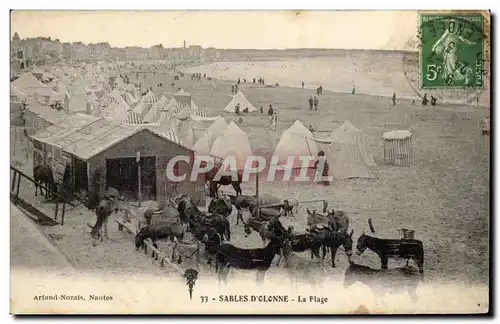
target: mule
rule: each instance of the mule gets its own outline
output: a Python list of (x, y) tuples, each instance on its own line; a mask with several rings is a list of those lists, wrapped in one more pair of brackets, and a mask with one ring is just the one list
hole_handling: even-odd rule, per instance
[(33, 177), (35, 181), (35, 197), (38, 193), (38, 189), (40, 186), (40, 194), (42, 195), (44, 194), (42, 190), (44, 185), (46, 186), (45, 194), (45, 198), (48, 199), (54, 195), (52, 193), (56, 191), (56, 184), (52, 170), (48, 164), (41, 164), (33, 166)]
[(146, 239), (150, 238), (154, 247), (158, 249), (157, 243), (156, 242), (161, 239), (170, 239), (172, 243), (176, 240), (178, 241), (182, 241), (184, 237), (184, 230), (183, 226), (179, 223), (173, 223), (164, 221), (151, 224), (143, 228), (136, 234), (135, 239), (135, 244), (136, 250), (143, 246)]
[(388, 262), (389, 258), (394, 259), (405, 259), (407, 266), (409, 259), (413, 259), (419, 270), (421, 280), (423, 281), (424, 277), (424, 255), (423, 244), (421, 241), (413, 239), (383, 239), (372, 237), (363, 233), (358, 239), (356, 250), (359, 257), (367, 248), (376, 253), (379, 257), (381, 261), (381, 269), (388, 269)]
[(252, 249), (244, 249), (236, 247), (228, 243), (222, 244), (216, 254), (216, 269), (218, 272), (218, 279), (227, 282), (227, 278), (230, 268), (233, 268), (249, 270), (257, 270), (257, 282), (258, 284), (263, 282), (265, 274), (271, 265), (272, 261), (276, 255), (279, 255), (283, 244), (286, 238), (286, 232), (281, 223), (276, 219), (269, 224), (269, 228), (275, 233), (275, 237), (264, 248)]
[(271, 240), (271, 239), (275, 238), (275, 233), (271, 230), (270, 230), (268, 226), (270, 224), (267, 222), (258, 221), (258, 220), (250, 218), (244, 225), (245, 238), (246, 237), (247, 237), (251, 234), (252, 230), (256, 231), (259, 235), (262, 241), (263, 246), (266, 246), (267, 240)]
[(368, 286), (372, 291), (376, 299), (383, 298), (386, 293), (393, 291), (397, 292), (406, 291), (409, 295), (412, 301), (415, 302), (418, 300), (417, 289), (419, 282), (419, 273), (416, 268), (407, 266), (389, 270), (383, 269), (375, 269), (351, 262), (345, 273), (343, 283), (344, 288), (348, 288), (353, 284), (358, 281)]
[(113, 212), (117, 213), (119, 209), (118, 205), (114, 199), (102, 199), (96, 208), (97, 219), (91, 231), (92, 243), (93, 246), (97, 246), (98, 242), (102, 242), (104, 238), (108, 239), (108, 221), (109, 217)]
[(351, 261), (352, 253), (353, 242), (352, 238), (354, 230), (351, 230), (350, 234), (344, 231), (335, 231), (328, 229), (324, 229), (318, 234), (314, 235), (313, 241), (317, 244), (321, 244), (323, 251), (323, 259), (325, 258), (326, 252), (326, 248), (329, 248), (331, 251), (331, 264), (335, 269), (335, 259), (337, 250), (341, 244), (342, 245), (347, 256), (349, 262)]
[(218, 189), (222, 186), (232, 185), (237, 195), (241, 195), (242, 193), (241, 185), (242, 181), (242, 173), (237, 173), (238, 180), (233, 181), (232, 176), (228, 175), (222, 175), (219, 179), (215, 180), (221, 166), (214, 166), (214, 167), (204, 174), (204, 178), (205, 182), (210, 190), (210, 197), (215, 198), (219, 198)]
[(214, 199), (211, 201), (208, 207), (208, 212), (211, 213), (215, 213), (227, 217), (231, 214), (232, 210), (232, 204), (230, 200), (230, 199), (223, 197), (222, 198)]
[(205, 213), (199, 210), (197, 206), (193, 202), (191, 199), (186, 199), (178, 203), (178, 210), (181, 216), (188, 219), (190, 230), (192, 227), (192, 225), (197, 224), (214, 228), (230, 242), (231, 237), (230, 224), (227, 218), (221, 215), (213, 213)]

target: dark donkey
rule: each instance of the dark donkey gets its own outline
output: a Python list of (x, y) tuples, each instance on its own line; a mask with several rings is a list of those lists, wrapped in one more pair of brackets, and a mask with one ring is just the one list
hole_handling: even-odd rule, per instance
[(100, 201), (96, 209), (97, 220), (93, 227), (91, 231), (92, 243), (93, 246), (97, 246), (98, 242), (102, 242), (104, 238), (108, 238), (108, 219), (112, 212), (118, 212), (119, 208), (115, 200), (111, 198), (107, 198)]
[(271, 265), (272, 261), (276, 255), (280, 255), (281, 249), (287, 238), (286, 231), (277, 218), (269, 224), (269, 229), (274, 232), (275, 237), (270, 240), (266, 247), (254, 249), (244, 249), (236, 247), (234, 245), (227, 243), (221, 245), (216, 254), (216, 268), (218, 271), (219, 280), (223, 279), (227, 282), (227, 276), (231, 267), (233, 268), (249, 270), (257, 269), (257, 283), (260, 283), (264, 280), (265, 274)]
[(33, 175), (35, 182), (35, 196), (37, 196), (39, 186), (40, 188), (40, 194), (44, 194), (42, 190), (44, 184), (48, 190), (45, 190), (45, 198), (47, 199), (51, 197), (51, 192), (49, 191), (56, 192), (56, 183), (54, 179), (53, 172), (48, 164), (40, 164), (33, 167)]
[(323, 259), (325, 258), (326, 252), (326, 248), (330, 248), (331, 252), (331, 257), (332, 267), (335, 267), (335, 259), (337, 250), (341, 244), (342, 245), (347, 256), (349, 262), (351, 262), (353, 241), (352, 239), (353, 233), (352, 229), (349, 235), (346, 231), (334, 231), (330, 229), (323, 229), (314, 237), (313, 241), (316, 243), (321, 243), (323, 250)]
[(215, 198), (219, 198), (218, 192), (219, 188), (223, 185), (223, 186), (232, 185), (237, 195), (241, 195), (242, 193), (241, 185), (242, 179), (242, 174), (238, 172), (237, 174), (238, 180), (233, 181), (233, 177), (229, 175), (223, 175), (219, 177), (217, 175), (221, 166), (215, 166), (204, 174), (205, 178), (205, 182), (208, 186), (210, 191), (210, 197)]
[(424, 255), (423, 244), (421, 241), (413, 239), (383, 239), (372, 237), (363, 233), (358, 239), (357, 246), (357, 255), (361, 255), (367, 248), (376, 253), (379, 257), (381, 261), (381, 269), (388, 269), (388, 258), (397, 259), (406, 259), (407, 263), (409, 259), (413, 259), (417, 265), (419, 270), (421, 280), (423, 281), (424, 273)]
[(203, 227), (210, 227), (215, 229), (220, 235), (224, 237), (229, 241), (231, 240), (230, 224), (227, 218), (221, 215), (213, 213), (205, 213), (199, 210), (198, 208), (192, 200), (193, 199), (185, 199), (178, 203), (178, 209), (181, 219), (188, 219), (189, 229), (192, 230), (194, 226)]

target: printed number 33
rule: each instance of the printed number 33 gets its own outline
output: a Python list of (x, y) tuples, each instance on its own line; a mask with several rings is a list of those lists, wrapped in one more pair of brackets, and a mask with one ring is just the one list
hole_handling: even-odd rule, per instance
[(428, 65), (427, 66), (427, 72), (426, 76), (427, 80), (432, 81), (436, 80), (438, 75), (438, 71), (440, 70), (440, 67), (436, 67), (436, 65), (432, 64)]
[(208, 301), (208, 296), (200, 296), (201, 302), (202, 303), (207, 303)]

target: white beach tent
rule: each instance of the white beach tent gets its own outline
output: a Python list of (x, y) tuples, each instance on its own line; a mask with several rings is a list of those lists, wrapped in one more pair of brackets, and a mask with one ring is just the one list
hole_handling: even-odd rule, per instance
[(248, 100), (245, 96), (242, 91), (237, 91), (239, 92), (235, 95), (234, 95), (232, 99), (229, 103), (224, 109), (224, 111), (234, 113), (236, 109), (237, 104), (239, 103), (240, 105), (240, 112), (243, 112), (244, 108), (248, 108), (248, 112), (252, 112), (257, 111), (257, 110)]
[(350, 122), (346, 121), (341, 127), (332, 133), (331, 138), (331, 142), (328, 154), (330, 158), (328, 160), (332, 164), (329, 170), (329, 175), (336, 179), (365, 178), (375, 178), (368, 168), (368, 164), (364, 161), (370, 157), (373, 162), (373, 157), (368, 155), (368, 149), (363, 147), (363, 142), (360, 138), (360, 130), (354, 127)]
[(192, 148), (197, 154), (202, 155), (209, 155), (211, 150), (212, 145), (219, 136), (223, 135), (225, 131), (228, 127), (228, 125), (224, 118), (219, 116), (204, 132), (204, 133), (195, 143)]
[(331, 133), (330, 137), (333, 141), (340, 139), (345, 142), (348, 141), (355, 145), (359, 150), (365, 164), (371, 167), (376, 166), (373, 156), (373, 152), (370, 143), (368, 135), (362, 130), (353, 125), (350, 121), (346, 120), (341, 126)]
[(249, 140), (247, 133), (242, 130), (232, 121), (231, 121), (223, 135), (218, 137), (213, 144), (210, 153), (212, 156), (224, 159), (223, 165), (230, 162), (225, 160), (228, 157), (234, 157), (236, 161), (236, 167), (240, 170), (244, 170), (247, 157), (253, 155)]
[(317, 157), (318, 151), (317, 143), (312, 140), (313, 136), (310, 130), (303, 125), (299, 120), (296, 120), (291, 127), (284, 131), (277, 145), (273, 155), (278, 157), (278, 164), (282, 165), (286, 164), (289, 157), (291, 156), (295, 157), (293, 168), (300, 168), (302, 163), (299, 157), (302, 156), (309, 156), (313, 158), (310, 163), (310, 167), (314, 165), (314, 159)]

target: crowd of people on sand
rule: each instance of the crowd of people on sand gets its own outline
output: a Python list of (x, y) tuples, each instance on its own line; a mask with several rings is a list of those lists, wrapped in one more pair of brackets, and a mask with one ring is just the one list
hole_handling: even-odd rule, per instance
[[(195, 80), (200, 81), (202, 77), (202, 74), (200, 73), (195, 73), (191, 74), (191, 80)], [(207, 78), (206, 74), (203, 74), (203, 78), (205, 79)]]

